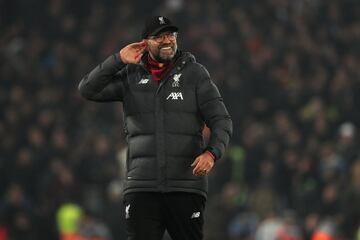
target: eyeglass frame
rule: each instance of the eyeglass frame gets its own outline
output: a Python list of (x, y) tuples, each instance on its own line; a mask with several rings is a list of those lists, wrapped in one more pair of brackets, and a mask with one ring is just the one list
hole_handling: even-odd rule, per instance
[(178, 33), (179, 32), (166, 32), (159, 35), (155, 36), (151, 36), (147, 39), (151, 40), (156, 41), (154, 42), (160, 43), (164, 41), (166, 36), (170, 41), (175, 41), (177, 39)]

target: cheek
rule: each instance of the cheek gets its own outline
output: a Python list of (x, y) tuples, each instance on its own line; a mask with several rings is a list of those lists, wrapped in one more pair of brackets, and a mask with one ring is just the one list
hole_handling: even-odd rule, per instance
[(148, 48), (148, 50), (154, 53), (154, 52), (158, 52), (158, 47), (157, 46), (149, 45)]

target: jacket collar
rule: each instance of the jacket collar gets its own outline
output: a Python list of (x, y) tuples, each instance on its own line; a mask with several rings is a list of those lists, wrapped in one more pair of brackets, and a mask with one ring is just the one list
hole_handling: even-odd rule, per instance
[[(175, 55), (170, 64), (170, 75), (174, 74), (174, 72), (176, 72), (181, 71), (184, 66), (189, 62), (196, 62), (194, 55), (188, 52), (183, 52), (180, 50), (178, 50)], [(144, 67), (148, 57), (148, 52), (146, 52), (142, 57), (140, 63), (138, 63)]]

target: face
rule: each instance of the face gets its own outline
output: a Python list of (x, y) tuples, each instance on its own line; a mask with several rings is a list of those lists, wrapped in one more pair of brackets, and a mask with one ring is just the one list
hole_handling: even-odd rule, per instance
[(177, 37), (177, 33), (173, 32), (165, 32), (156, 36), (152, 36), (147, 39), (148, 49), (150, 56), (154, 59), (159, 62), (165, 62), (169, 61), (175, 56), (177, 49), (177, 43), (176, 39)]

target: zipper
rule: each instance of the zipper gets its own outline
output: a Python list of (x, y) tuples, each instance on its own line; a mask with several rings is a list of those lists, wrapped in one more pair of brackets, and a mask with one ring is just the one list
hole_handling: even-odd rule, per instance
[(166, 191), (167, 179), (167, 172), (166, 170), (167, 166), (165, 150), (165, 142), (164, 119), (164, 110), (162, 105), (163, 101), (162, 102), (160, 91), (162, 87), (168, 80), (170, 76), (180, 70), (180, 66), (177, 66), (178, 62), (180, 59), (179, 57), (174, 63), (174, 68), (165, 73), (165, 74), (156, 91), (155, 99), (156, 128), (156, 132), (157, 150), (156, 150), (158, 162), (158, 187), (161, 192)]
[(174, 63), (174, 68), (166, 72), (164, 76), (162, 81), (160, 83), (157, 89), (156, 94), (157, 96), (161, 88), (168, 80), (170, 76), (174, 75), (174, 74), (182, 69), (182, 67), (186, 62), (184, 59), (182, 62), (182, 66), (177, 66), (179, 61), (181, 60), (181, 57), (179, 57)]

